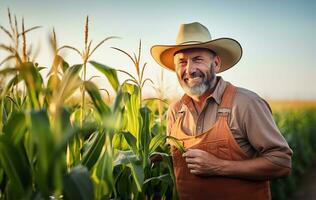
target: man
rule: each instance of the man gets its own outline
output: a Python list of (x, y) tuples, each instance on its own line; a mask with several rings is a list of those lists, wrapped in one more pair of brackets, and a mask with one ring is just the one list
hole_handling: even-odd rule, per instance
[(180, 199), (221, 199), (225, 200), (234, 199), (271, 199), (269, 180), (274, 178), (288, 176), (290, 172), (292, 151), (278, 129), (273, 119), (269, 105), (255, 93), (245, 89), (234, 86), (215, 75), (234, 66), (240, 59), (242, 55), (242, 49), (238, 41), (228, 38), (223, 38), (212, 40), (208, 29), (199, 23), (181, 24), (177, 38), (176, 45), (154, 45), (150, 51), (154, 59), (162, 66), (175, 72), (179, 82), (185, 92), (184, 96), (178, 101), (171, 105), (168, 112), (168, 127), (167, 134), (178, 139), (184, 145), (186, 152), (182, 154), (179, 150), (172, 145), (172, 155), (177, 188)]

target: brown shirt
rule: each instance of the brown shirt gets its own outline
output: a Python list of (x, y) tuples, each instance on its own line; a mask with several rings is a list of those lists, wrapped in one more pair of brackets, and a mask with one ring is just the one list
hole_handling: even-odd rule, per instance
[[(249, 157), (254, 158), (258, 156), (262, 156), (268, 159), (278, 165), (291, 168), (291, 161), (292, 151), (278, 129), (273, 119), (269, 105), (255, 93), (246, 89), (237, 87), (236, 94), (229, 119), (229, 126), (235, 139), (242, 149)], [(227, 83), (220, 77), (218, 77), (218, 82), (214, 91), (208, 98), (206, 103), (201, 113), (199, 115), (196, 111), (192, 100), (188, 95), (184, 95), (180, 100), (170, 105), (168, 112), (168, 119), (167, 134), (170, 135), (169, 132), (179, 113), (182, 113), (183, 117), (183, 121), (182, 128), (187, 135), (198, 135), (208, 130), (213, 126), (217, 119), (217, 110)]]

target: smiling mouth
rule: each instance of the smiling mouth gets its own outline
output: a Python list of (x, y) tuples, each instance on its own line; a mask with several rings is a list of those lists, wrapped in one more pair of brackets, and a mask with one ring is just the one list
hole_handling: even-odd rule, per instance
[(183, 73), (182, 79), (185, 81), (189, 81), (190, 79), (193, 80), (201, 78), (202, 80), (204, 77), (204, 75), (201, 71), (197, 70), (196, 71), (191, 73), (186, 73), (188, 72)]
[(203, 83), (203, 78), (201, 77), (196, 77), (192, 78), (185, 78), (184, 80), (185, 84), (189, 87), (192, 87), (200, 85)]
[(191, 78), (193, 77), (187, 77), (183, 79), (185, 82), (191, 81), (195, 81), (199, 79), (202, 79), (202, 76), (199, 76), (195, 77)]
[(183, 80), (186, 82), (190, 82), (188, 81), (192, 82), (190, 81), (196, 82), (194, 81), (199, 81), (199, 80), (204, 78), (204, 76), (202, 72), (195, 72), (191, 74), (184, 74), (183, 76)]

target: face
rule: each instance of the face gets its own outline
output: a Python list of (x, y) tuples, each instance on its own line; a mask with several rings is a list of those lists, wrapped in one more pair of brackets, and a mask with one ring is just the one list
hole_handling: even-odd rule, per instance
[(220, 61), (218, 56), (216, 56), (209, 51), (205, 49), (186, 49), (175, 54), (174, 59), (176, 73), (180, 84), (186, 93), (190, 96), (200, 96), (206, 92), (207, 90), (212, 88), (216, 81), (216, 74), (219, 70), (219, 63)]

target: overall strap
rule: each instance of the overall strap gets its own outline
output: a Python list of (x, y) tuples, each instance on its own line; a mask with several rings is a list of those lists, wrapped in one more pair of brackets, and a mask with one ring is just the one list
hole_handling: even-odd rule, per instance
[(223, 116), (227, 117), (230, 113), (232, 108), (233, 101), (236, 93), (236, 87), (231, 84), (232, 83), (227, 82), (227, 84), (218, 109), (218, 116)]

